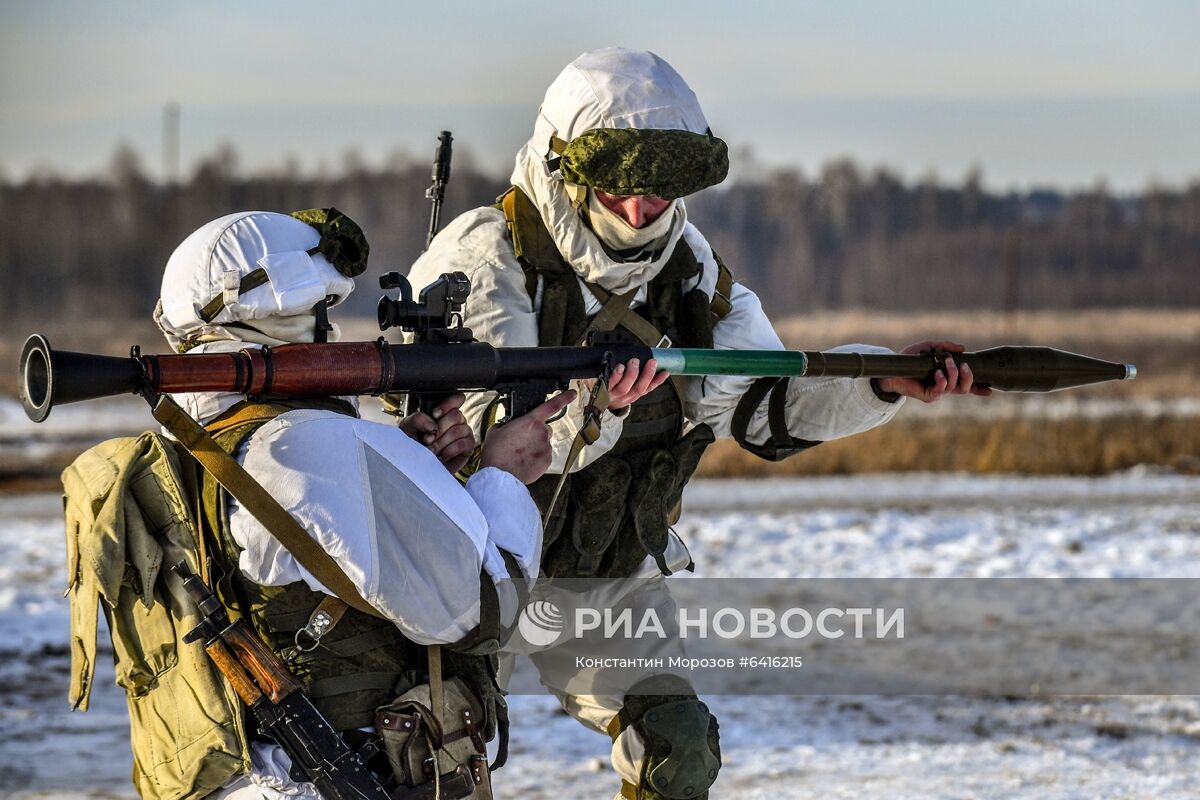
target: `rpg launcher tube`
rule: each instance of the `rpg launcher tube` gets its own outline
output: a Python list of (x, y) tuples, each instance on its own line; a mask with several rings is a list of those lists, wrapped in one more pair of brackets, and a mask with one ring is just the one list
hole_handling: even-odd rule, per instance
[[(385, 341), (283, 345), (216, 354), (103, 356), (53, 350), (44, 336), (34, 334), (26, 343), (20, 359), (20, 396), (28, 417), (40, 423), (55, 405), (129, 393), (238, 392), (252, 397), (269, 396), (309, 397), (376, 394), (387, 392), (445, 392), (499, 389), (533, 380), (552, 381), (564, 386), (571, 379), (597, 377), (607, 364), (655, 358), (660, 368), (681, 375), (737, 375), (757, 377), (913, 377), (927, 379), (945, 362), (946, 353), (916, 355), (649, 348), (641, 345), (612, 344), (577, 347), (499, 348), (483, 343), (389, 345)], [(958, 364), (970, 363), (977, 383), (1006, 391), (1043, 392), (1135, 376), (1134, 366), (1107, 362), (1043, 347), (1000, 347), (973, 353), (952, 354)]]

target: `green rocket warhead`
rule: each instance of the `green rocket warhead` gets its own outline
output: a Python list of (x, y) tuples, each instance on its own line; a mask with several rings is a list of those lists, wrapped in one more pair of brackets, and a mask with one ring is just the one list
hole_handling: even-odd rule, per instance
[(660, 368), (681, 375), (729, 374), (764, 376), (840, 377), (908, 377), (930, 380), (950, 356), (959, 367), (969, 363), (977, 385), (1010, 392), (1048, 392), (1114, 380), (1127, 380), (1136, 377), (1135, 365), (1115, 363), (1047, 347), (1003, 346), (975, 352), (955, 353), (939, 350), (917, 355), (878, 354), (808, 351), (754, 351), (653, 349)]

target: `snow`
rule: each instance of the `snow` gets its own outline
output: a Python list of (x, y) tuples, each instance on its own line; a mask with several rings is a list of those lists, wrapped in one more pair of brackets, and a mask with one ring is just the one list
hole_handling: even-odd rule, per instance
[(693, 480), (683, 500), (688, 512), (676, 529), (691, 546), (699, 575), (710, 577), (770, 577), (873, 578), (916, 577), (1159, 578), (1200, 576), (1200, 479), (1139, 469), (1099, 478), (1050, 478), (916, 474), (883, 477), (731, 480)]
[[(700, 575), (712, 577), (1194, 577), (1200, 575), (1200, 478), (1135, 470), (1097, 479), (919, 475), (740, 481), (695, 481), (687, 491), (685, 519), (676, 528), (690, 546)], [(720, 722), (725, 765), (715, 795), (748, 798), (1182, 798), (1194, 796), (1200, 758), (1200, 698), (1184, 696), (1010, 698), (834, 696), (709, 697)], [(131, 797), (123, 699), (109, 679), (98, 682), (90, 713), (73, 715), (65, 708), (67, 653), (60, 501), (54, 494), (0, 495), (0, 766), (0, 796)], [(546, 696), (516, 695), (510, 698), (514, 723), (510, 762), (496, 774), (496, 797), (611, 797), (618, 781), (607, 765), (607, 737), (583, 729)]]

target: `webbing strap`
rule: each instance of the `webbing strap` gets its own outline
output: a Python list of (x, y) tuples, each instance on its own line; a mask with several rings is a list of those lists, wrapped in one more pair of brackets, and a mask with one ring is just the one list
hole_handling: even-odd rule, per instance
[(285, 405), (247, 401), (242, 401), (229, 408), (224, 414), (208, 424), (204, 429), (214, 436), (226, 430), (256, 422), (266, 422), (285, 412), (293, 409)]
[(606, 727), (607, 732), (612, 740), (615, 741), (630, 723), (624, 714), (623, 709), (612, 717)]
[(509, 749), (509, 721), (507, 705), (502, 696), (498, 697), (495, 709), (497, 721), (498, 741), (496, 758), (489, 766), (489, 770), (494, 771), (502, 767), (507, 761)]
[[(493, 641), (497, 643), (501, 641), (500, 601), (495, 585), (485, 568), (480, 570), (479, 621), (477, 625), (466, 637), (450, 645), (450, 650), (474, 655), (478, 646)], [(487, 653), (495, 646), (489, 645)]]
[[(624, 314), (608, 327), (601, 327), (597, 322), (608, 307), (619, 297), (623, 298), (627, 295), (614, 296), (598, 285), (586, 282), (587, 289), (604, 305), (587, 330), (606, 331), (614, 329), (618, 324), (624, 327), (640, 341), (649, 347), (667, 347), (671, 345), (670, 339), (663, 334), (648, 321), (636, 313), (630, 313), (627, 306)], [(670, 375), (669, 380), (681, 404), (684, 396), (684, 385), (682, 376)], [(631, 295), (636, 294), (636, 289), (626, 294)]]
[(619, 295), (612, 294), (597, 283), (584, 282), (588, 289), (602, 305), (601, 311), (595, 315), (577, 344), (584, 344), (588, 334), (594, 331), (610, 331), (622, 325), (649, 347), (662, 346), (665, 337), (654, 326), (639, 315), (630, 312), (630, 306), (639, 287)]
[(376, 648), (388, 646), (395, 642), (394, 634), (390, 628), (376, 627), (338, 640), (334, 642), (322, 641), (321, 646), (324, 650), (339, 658), (349, 658), (357, 656)]
[(714, 322), (718, 322), (724, 319), (732, 310), (731, 294), (734, 282), (732, 274), (717, 253), (713, 250), (713, 256), (717, 264), (718, 270), (714, 294), (710, 302), (710, 312), (714, 318)]
[[(269, 282), (269, 276), (265, 269), (259, 267), (241, 278), (238, 287), (238, 296)], [(199, 313), (200, 319), (207, 324), (214, 319), (226, 305), (226, 297), (225, 292), (217, 295), (202, 308)]]
[[(653, 331), (654, 329), (639, 316), (631, 313), (630, 307), (638, 291), (637, 287), (621, 294), (609, 293), (597, 284), (586, 283), (587, 287), (602, 305), (601, 309), (593, 318), (576, 343), (581, 346), (586, 343), (589, 334), (596, 331), (603, 332), (610, 331), (623, 324), (632, 331), (631, 324), (636, 325), (635, 319), (641, 321)], [(660, 334), (655, 341), (662, 339)]]
[[(436, 745), (439, 749), (443, 743), (442, 739), (445, 696), (442, 666), (441, 646), (436, 644), (427, 646), (427, 654), (431, 708), (433, 718), (436, 724), (435, 729), (438, 733)], [(441, 771), (437, 767), (435, 754), (435, 774)]]
[[(762, 458), (776, 461), (821, 443), (792, 437), (787, 427), (786, 412), (787, 389), (790, 383), (790, 378), (767, 377), (756, 380), (736, 406), (731, 424), (731, 435), (742, 448)], [(764, 445), (756, 445), (747, 441), (749, 423), (768, 392), (768, 428), (770, 437)]]
[(584, 414), (584, 423), (574, 438), (563, 469), (542, 520), (544, 529), (548, 526), (571, 469), (571, 465), (575, 463), (584, 448), (598, 440), (601, 432), (600, 418), (611, 402), (611, 397), (607, 385), (607, 376), (602, 376), (596, 382)]
[(153, 407), (153, 415), (189, 452), (212, 476), (276, 538), (280, 541), (293, 557), (332, 593), (355, 609), (377, 618), (386, 618), (362, 597), (353, 583), (337, 563), (279, 503), (233, 458), (220, 447), (208, 432), (167, 395), (161, 395)]
[(361, 691), (380, 691), (394, 689), (400, 676), (396, 673), (386, 672), (370, 672), (329, 677), (313, 681), (304, 693), (311, 699), (321, 699)]

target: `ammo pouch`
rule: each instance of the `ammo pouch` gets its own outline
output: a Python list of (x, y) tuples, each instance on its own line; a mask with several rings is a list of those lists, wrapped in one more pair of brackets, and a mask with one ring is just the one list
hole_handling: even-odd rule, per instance
[(690, 431), (667, 449), (635, 452), (628, 457), (634, 473), (646, 477), (634, 486), (629, 498), (629, 511), (639, 541), (647, 553), (654, 557), (663, 574), (670, 574), (663, 556), (667, 545), (669, 528), (678, 519), (683, 490), (698, 466), (703, 452), (715, 439), (709, 426), (700, 425)]
[(375, 725), (398, 788), (392, 795), (397, 800), (415, 800), (429, 798), (491, 800), (490, 776), (485, 744), (484, 713), (481, 705), (465, 682), (458, 678), (448, 678), (444, 684), (444, 702), (440, 727), (432, 712), (431, 691), (428, 683), (414, 687), (387, 705), (376, 710)]
[(630, 465), (621, 458), (599, 459), (590, 469), (571, 476), (571, 501), (572, 515), (570, 529), (571, 540), (578, 558), (575, 568), (579, 574), (591, 574), (597, 569), (601, 558), (611, 545), (626, 517), (625, 498), (629, 495), (632, 478)]
[[(670, 446), (637, 449), (624, 453), (610, 453), (568, 478), (567, 490), (569, 502), (559, 502), (546, 527), (542, 571), (546, 576), (571, 578), (624, 577), (633, 574), (647, 555), (654, 557), (662, 573), (670, 574), (664, 558), (670, 527), (677, 518), (683, 490), (698, 465), (701, 455), (714, 438), (710, 427), (700, 424)], [(543, 478), (531, 487), (531, 492), (543, 510), (548, 503), (552, 483)]]

